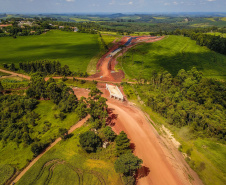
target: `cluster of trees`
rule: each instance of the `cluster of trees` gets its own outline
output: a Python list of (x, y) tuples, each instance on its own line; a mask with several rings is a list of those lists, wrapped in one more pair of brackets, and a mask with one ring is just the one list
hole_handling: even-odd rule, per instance
[(72, 72), (67, 65), (65, 65), (62, 67), (60, 62), (59, 61), (55, 61), (43, 60), (43, 61), (22, 62), (24, 63), (20, 62), (19, 64), (19, 68), (16, 67), (14, 63), (10, 64), (8, 64), (4, 63), (3, 66), (5, 69), (10, 69), (8, 70), (15, 71), (22, 70), (27, 73), (33, 73), (40, 72), (44, 74), (42, 75), (52, 75), (69, 76), (88, 77), (88, 73), (86, 72)]
[(61, 63), (58, 61), (53, 61), (45, 60), (43, 61), (39, 61), (29, 62), (19, 63), (19, 68), (27, 73), (32, 73), (41, 72), (45, 74), (46, 75), (50, 75), (52, 74), (57, 75), (68, 76), (72, 74), (72, 73), (67, 65), (65, 65), (62, 67), (61, 68)]
[(34, 140), (30, 138), (29, 134), (33, 131), (29, 125), (35, 125), (38, 118), (38, 115), (34, 112), (33, 111), (38, 103), (38, 101), (34, 99), (26, 97), (15, 95), (3, 95), (5, 96), (0, 96), (0, 140), (1, 140), (5, 143), (7, 143), (7, 141), (14, 141), (18, 144), (22, 142), (26, 144), (31, 144)]
[(74, 111), (77, 107), (79, 103), (79, 102), (76, 96), (71, 88), (66, 86), (63, 82), (57, 84), (55, 80), (51, 78), (47, 81), (46, 81), (41, 73), (36, 73), (31, 76), (31, 79), (30, 86), (28, 89), (26, 93), (28, 97), (38, 99), (42, 98), (45, 99), (49, 99), (51, 100), (57, 105), (61, 112), (66, 113)]
[(114, 165), (116, 173), (122, 173), (123, 175), (123, 179), (125, 184), (131, 184), (131, 185), (135, 183), (134, 174), (135, 176), (136, 171), (140, 168), (143, 161), (133, 154), (131, 149), (130, 148), (130, 141), (124, 131), (123, 131), (116, 137), (115, 142), (116, 140), (116, 156), (118, 156), (117, 160), (116, 160)]
[(204, 29), (186, 30), (188, 29), (180, 30), (178, 29), (170, 33), (177, 35), (182, 35), (188, 37), (189, 37), (193, 40), (196, 40), (197, 45), (203, 46), (207, 46), (210, 49), (217, 52), (222, 54), (226, 54), (226, 38), (221, 37), (208, 34), (204, 34), (210, 31), (220, 31), (224, 32), (224, 29), (218, 29), (215, 27), (211, 27), (213, 29)]
[[(196, 68), (192, 68), (190, 71), (180, 70), (175, 78), (169, 73), (165, 71), (160, 73), (154, 72), (151, 80), (148, 85), (144, 84), (137, 85), (137, 89), (140, 90), (140, 95), (146, 100), (146, 104), (154, 110), (159, 113), (167, 119), (169, 123), (174, 125), (178, 127), (189, 126), (196, 133), (202, 134), (208, 137), (215, 137), (224, 142), (226, 139), (226, 121), (225, 117), (226, 109), (226, 90), (225, 92), (226, 83), (223, 81), (217, 81), (213, 79), (202, 78), (202, 73), (196, 70)], [(142, 90), (140, 89), (145, 88)]]

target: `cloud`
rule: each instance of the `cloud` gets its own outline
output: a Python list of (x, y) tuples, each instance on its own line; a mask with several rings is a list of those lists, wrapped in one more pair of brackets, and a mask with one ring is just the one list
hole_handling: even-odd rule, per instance
[(108, 4), (110, 5), (114, 5), (115, 4), (115, 0), (113, 0)]
[(178, 5), (178, 2), (174, 1), (176, 2), (173, 2), (174, 5)]
[(164, 3), (165, 6), (169, 6), (171, 4), (169, 3)]
[(76, 0), (65, 0), (68, 2), (74, 2)]
[(127, 4), (132, 5), (133, 5), (133, 2), (132, 1)]
[(206, 0), (209, 2), (213, 2), (217, 0), (215, 0)]

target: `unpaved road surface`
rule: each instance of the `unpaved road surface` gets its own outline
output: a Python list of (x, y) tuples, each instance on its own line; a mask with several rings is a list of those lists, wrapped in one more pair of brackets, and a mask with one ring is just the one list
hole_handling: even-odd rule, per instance
[[(21, 178), (35, 163), (48, 151), (53, 147), (60, 141), (61, 141), (61, 138), (57, 138), (54, 142), (50, 144), (50, 146), (46, 148), (44, 152), (43, 152), (34, 159), (33, 159), (31, 163), (29, 163), (29, 165), (21, 171), (21, 172), (13, 181), (14, 183), (18, 182)], [(72, 133), (74, 130), (80, 127), (87, 121), (88, 117), (87, 117), (83, 119), (74, 125), (69, 129), (68, 134)], [(12, 182), (11, 185), (13, 184)]]
[[(110, 98), (108, 91), (104, 88), (105, 84), (101, 83), (102, 84), (98, 84), (99, 89), (104, 93), (103, 96), (108, 99), (107, 103), (109, 108), (109, 120), (108, 124), (112, 127), (114, 131), (118, 134), (122, 131), (126, 132), (128, 136), (131, 141), (131, 147), (134, 151), (133, 150), (134, 154), (143, 160), (143, 164), (137, 175), (137, 185), (142, 185), (202, 185), (202, 182), (197, 175), (187, 164), (182, 155), (174, 145), (163, 137), (159, 135), (155, 129), (149, 121), (144, 113), (133, 105), (127, 102), (123, 102)], [(73, 88), (74, 92), (79, 99), (81, 96), (88, 97), (89, 90), (78, 88)], [(190, 180), (191, 176), (194, 180)]]

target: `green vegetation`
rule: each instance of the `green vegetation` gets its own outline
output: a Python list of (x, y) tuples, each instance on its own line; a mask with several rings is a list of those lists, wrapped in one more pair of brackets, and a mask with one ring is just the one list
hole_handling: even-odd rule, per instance
[(4, 89), (12, 89), (23, 88), (28, 87), (29, 83), (29, 81), (28, 80), (17, 77), (6, 77), (8, 78), (4, 78), (0, 80), (2, 85)]
[(98, 40), (98, 35), (94, 34), (79, 33), (60, 31), (51, 31), (44, 34), (38, 36), (20, 37), (14, 39), (11, 37), (4, 37), (0, 38), (0, 42), (5, 44), (0, 46), (0, 50), (5, 54), (0, 56), (0, 64), (6, 63), (9, 64), (14, 63), (18, 66), (19, 62), (27, 62), (39, 60), (58, 60), (63, 65), (68, 65), (71, 71), (86, 72), (87, 67), (92, 57), (97, 55), (100, 51)]
[(226, 34), (225, 33), (217, 32), (210, 32), (206, 34), (217, 36), (218, 36), (226, 38)]
[(135, 156), (131, 153), (126, 153), (122, 155), (116, 160), (115, 165), (116, 172), (120, 173), (124, 173), (123, 174), (128, 176), (129, 175), (134, 175), (134, 174), (137, 170), (138, 169), (141, 167), (141, 163), (144, 162), (136, 156)]
[(12, 74), (5, 73), (0, 71), (0, 77), (5, 76), (10, 76)]
[(115, 44), (111, 42), (115, 41), (116, 41), (116, 42), (120, 40), (122, 37), (123, 36), (117, 36), (105, 34), (102, 34), (102, 37), (105, 43), (108, 47), (110, 50), (110, 46), (111, 47)]
[(0, 185), (1, 185), (5, 184), (8, 179), (11, 178), (14, 173), (14, 168), (12, 166), (8, 165), (0, 165)]
[(142, 78), (150, 80), (153, 72), (156, 71), (166, 70), (170, 72), (174, 77), (180, 69), (190, 70), (192, 67), (196, 67), (198, 70), (202, 71), (204, 76), (210, 78), (225, 79), (226, 56), (216, 53), (204, 47), (198, 46), (195, 41), (191, 40), (190, 38), (179, 36), (170, 36), (163, 40), (153, 43), (143, 44), (129, 50), (123, 58), (123, 62), (122, 65), (125, 72), (129, 77), (137, 79)]
[(54, 184), (58, 185), (65, 184), (71, 185), (76, 184), (93, 184), (102, 185), (106, 184), (113, 185), (117, 184), (122, 185), (120, 177), (114, 170), (114, 162), (116, 158), (114, 156), (114, 149), (111, 145), (106, 149), (98, 149), (96, 153), (92, 153), (88, 154), (79, 146), (79, 135), (89, 130), (91, 126), (85, 126), (76, 130), (73, 134), (73, 136), (65, 141), (62, 141), (55, 146), (42, 157), (21, 179), (17, 184), (44, 184), (46, 181), (50, 184)]
[(123, 154), (128, 153), (131, 151), (129, 147), (130, 145), (130, 141), (127, 136), (125, 132), (123, 131), (121, 131), (119, 135), (116, 138), (116, 155), (119, 156)]
[(85, 132), (79, 136), (79, 142), (84, 150), (89, 153), (93, 152), (97, 152), (95, 151), (98, 149), (96, 148), (101, 146), (101, 140), (99, 136), (97, 135), (92, 131), (89, 131)]
[[(181, 144), (179, 150), (187, 155), (186, 160), (191, 167), (197, 172), (205, 184), (209, 185), (214, 184), (223, 185), (226, 181), (225, 174), (226, 156), (225, 138), (221, 138), (225, 135), (225, 97), (223, 89), (225, 87), (225, 83), (204, 78), (200, 81), (190, 77), (188, 81), (187, 75), (191, 75), (191, 71), (187, 72), (181, 70), (177, 77), (173, 78), (168, 72), (155, 74), (147, 84), (134, 85), (125, 83), (122, 83), (124, 91), (129, 99), (141, 107), (143, 111), (147, 112), (155, 123), (157, 123), (152, 125), (162, 134), (162, 125), (164, 125), (172, 131), (175, 137)], [(180, 80), (182, 76), (187, 79), (181, 84), (186, 85), (181, 89)], [(177, 83), (176, 87), (180, 88), (173, 92), (175, 82)], [(189, 88), (187, 87), (189, 81), (197, 83), (195, 84), (190, 83)], [(193, 113), (198, 115), (198, 120), (192, 115)], [(195, 123), (189, 121), (196, 119)], [(192, 108), (193, 103), (197, 104)], [(193, 70), (197, 76), (199, 74)], [(183, 124), (186, 122), (190, 122), (189, 124)], [(176, 110), (174, 106), (180, 109)], [(213, 133), (209, 133), (212, 129)], [(218, 131), (219, 135), (215, 135)], [(156, 81), (153, 79), (160, 79)], [(216, 130), (213, 131), (214, 126)], [(178, 118), (181, 121), (177, 121)], [(218, 108), (214, 110), (217, 106)]]
[(96, 87), (97, 83), (96, 81), (90, 81), (75, 79), (77, 78), (72, 79), (68, 79), (66, 78), (65, 80), (61, 79), (55, 79), (56, 82), (59, 83), (63, 82), (68, 86), (82, 88), (91, 89)]

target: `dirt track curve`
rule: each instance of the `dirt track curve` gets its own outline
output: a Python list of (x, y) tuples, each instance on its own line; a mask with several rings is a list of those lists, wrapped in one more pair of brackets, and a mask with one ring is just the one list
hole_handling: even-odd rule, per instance
[[(21, 171), (19, 175), (15, 178), (11, 184), (12, 185), (13, 183), (14, 181), (14, 183), (18, 182), (21, 178), (35, 163), (48, 151), (53, 147), (60, 141), (61, 141), (61, 140), (60, 136), (59, 138), (57, 138), (54, 142), (50, 144), (50, 146), (46, 148), (44, 152), (43, 152), (30, 162), (28, 166)], [(72, 133), (74, 130), (80, 127), (87, 121), (88, 117), (85, 118), (81, 120), (70, 128), (68, 132), (68, 134)]]

